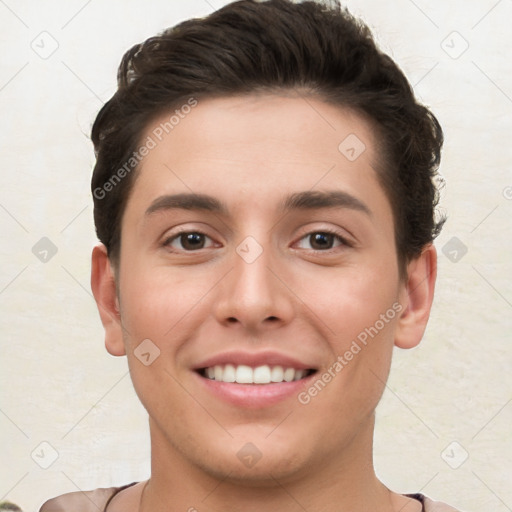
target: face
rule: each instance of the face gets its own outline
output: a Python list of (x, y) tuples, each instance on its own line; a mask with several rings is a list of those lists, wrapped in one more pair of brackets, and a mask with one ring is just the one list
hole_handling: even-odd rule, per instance
[(314, 99), (257, 95), (202, 101), (164, 136), (157, 129), (169, 116), (157, 120), (142, 138), (152, 137), (156, 143), (143, 160), (123, 217), (118, 284), (119, 323), (107, 329), (107, 348), (116, 355), (126, 352), (135, 388), (150, 416), (153, 456), (178, 460), (221, 478), (231, 473), (247, 481), (257, 481), (270, 473), (281, 479), (346, 462), (346, 457), (365, 446), (371, 449), (374, 410), (380, 398), (389, 369), (392, 349), (407, 311), (407, 284), (399, 279), (391, 206), (377, 179), (379, 157), (371, 126), (357, 115)]

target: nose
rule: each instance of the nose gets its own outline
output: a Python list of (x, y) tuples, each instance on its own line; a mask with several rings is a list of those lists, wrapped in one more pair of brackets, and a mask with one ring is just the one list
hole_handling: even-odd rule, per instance
[(278, 262), (276, 257), (272, 257), (271, 250), (268, 246), (264, 247), (255, 241), (252, 237), (248, 237), (246, 243), (242, 242), (232, 256), (232, 269), (218, 285), (215, 300), (214, 313), (218, 322), (225, 326), (232, 328), (244, 328), (253, 335), (261, 331), (278, 328), (289, 323), (294, 315), (294, 296), (287, 284), (287, 277), (282, 263)]

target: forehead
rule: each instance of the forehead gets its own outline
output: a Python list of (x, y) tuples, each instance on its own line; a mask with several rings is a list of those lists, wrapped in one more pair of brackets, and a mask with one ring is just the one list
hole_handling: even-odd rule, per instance
[(377, 179), (376, 165), (379, 161), (374, 132), (370, 123), (358, 114), (311, 97), (252, 94), (245, 96), (199, 100), (193, 108), (176, 109), (161, 116), (148, 127), (142, 141), (151, 141), (152, 148), (141, 162), (130, 202), (146, 210), (155, 199), (164, 194), (189, 193), (214, 195), (236, 215), (252, 207), (261, 210), (272, 203), (282, 209), (284, 196), (289, 197), (292, 192), (340, 190), (366, 203), (381, 202), (371, 208), (389, 210), (389, 206)]
[[(361, 155), (366, 163), (373, 164), (375, 137), (370, 123), (354, 111), (325, 103), (317, 98), (304, 96), (280, 96), (276, 94), (253, 94), (241, 96), (200, 100), (194, 108), (185, 110), (186, 104), (173, 111), (178, 114), (181, 110), (189, 113), (179, 116), (165, 113), (148, 128), (146, 135), (151, 136), (159, 146), (167, 144), (180, 150), (175, 159), (197, 160), (202, 157), (230, 160), (230, 153), (246, 165), (289, 161), (317, 166), (338, 161), (342, 155), (348, 163), (353, 162)], [(151, 153), (155, 156), (159, 153), (158, 147)]]

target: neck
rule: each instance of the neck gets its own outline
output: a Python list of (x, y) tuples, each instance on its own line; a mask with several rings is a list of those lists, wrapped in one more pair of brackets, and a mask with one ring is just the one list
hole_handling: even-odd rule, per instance
[(280, 472), (277, 476), (272, 467), (261, 471), (256, 478), (237, 477), (237, 467), (209, 468), (206, 463), (200, 467), (194, 464), (169, 442), (158, 428), (150, 422), (152, 453), (152, 474), (146, 489), (140, 512), (167, 512), (182, 511), (221, 512), (276, 510), (287, 512), (302, 510), (315, 510), (325, 512), (360, 512), (370, 510), (389, 512), (395, 510), (397, 495), (393, 495), (377, 478), (374, 471), (372, 457), (374, 416), (372, 416), (353, 439), (337, 450), (319, 457), (312, 454), (308, 462), (292, 472)]

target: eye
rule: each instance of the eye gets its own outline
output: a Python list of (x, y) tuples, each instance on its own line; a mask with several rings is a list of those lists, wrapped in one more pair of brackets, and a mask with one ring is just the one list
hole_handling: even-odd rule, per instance
[(207, 240), (212, 241), (208, 236), (203, 233), (196, 231), (184, 231), (166, 239), (164, 246), (181, 251), (189, 252), (213, 246), (213, 243), (206, 245)]
[[(299, 240), (299, 247), (305, 249), (311, 249), (317, 251), (327, 251), (336, 247), (343, 246), (349, 246), (346, 240), (335, 232), (329, 231), (317, 231), (309, 233)], [(310, 247), (304, 246), (308, 244), (310, 245)]]
[[(198, 231), (183, 231), (166, 239), (163, 245), (176, 251), (191, 252), (215, 246), (212, 239), (203, 233)], [(324, 230), (309, 233), (299, 240), (299, 247), (303, 249), (308, 249), (316, 251), (327, 251), (340, 246), (351, 246), (342, 236), (332, 231)], [(310, 247), (307, 246), (309, 243)]]

